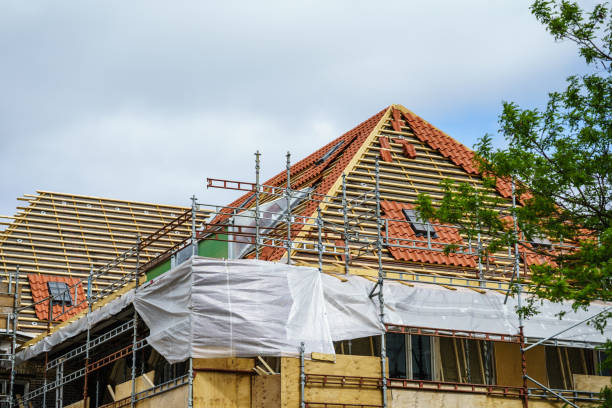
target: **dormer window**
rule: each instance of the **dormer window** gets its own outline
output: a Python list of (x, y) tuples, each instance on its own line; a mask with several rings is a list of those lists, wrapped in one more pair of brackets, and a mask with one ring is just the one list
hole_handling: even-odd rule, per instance
[(68, 306), (72, 306), (72, 298), (70, 293), (70, 289), (67, 283), (63, 282), (53, 281), (48, 281), (47, 284), (49, 293), (53, 304), (58, 304)]
[(427, 237), (429, 231), (430, 238), (437, 238), (436, 232), (432, 225), (427, 221), (423, 221), (417, 211), (412, 209), (402, 209), (405, 219), (408, 221), (416, 236)]

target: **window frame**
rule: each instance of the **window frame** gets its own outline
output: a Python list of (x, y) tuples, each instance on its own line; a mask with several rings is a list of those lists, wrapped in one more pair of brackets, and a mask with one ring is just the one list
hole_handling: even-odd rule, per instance
[(429, 220), (423, 220), (419, 213), (414, 209), (407, 208), (403, 208), (402, 211), (405, 219), (409, 224), (411, 228), (417, 237), (428, 237), (428, 236), (432, 239), (438, 238), (435, 228), (431, 224)]
[[(59, 281), (47, 280), (47, 289), (49, 294), (50, 300), (53, 305), (72, 306), (76, 304), (76, 299), (74, 299), (70, 289), (71, 289), (69, 284), (63, 281)], [(60, 289), (56, 286), (63, 285), (64, 287)], [(52, 287), (56, 287), (53, 290)]]

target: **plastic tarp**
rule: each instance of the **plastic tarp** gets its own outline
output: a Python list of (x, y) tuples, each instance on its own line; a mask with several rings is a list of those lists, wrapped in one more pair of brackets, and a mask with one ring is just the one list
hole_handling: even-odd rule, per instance
[[(385, 322), (391, 324), (420, 327), (474, 331), (514, 335), (518, 334), (519, 321), (516, 313), (517, 299), (510, 297), (504, 305), (504, 294), (491, 290), (482, 293), (466, 288), (458, 288), (452, 290), (436, 285), (415, 283), (413, 287), (394, 282), (385, 282), (383, 294), (385, 303)], [(587, 310), (573, 311), (569, 303), (553, 303), (545, 301), (537, 305), (540, 313), (524, 321), (524, 333), (527, 338), (536, 339), (546, 338), (604, 310), (611, 305), (592, 303)], [(607, 328), (603, 335), (595, 328), (586, 324), (582, 324), (556, 337), (561, 342), (576, 342), (603, 343), (608, 338), (612, 338), (612, 327)], [(560, 319), (558, 314), (562, 311), (567, 313)], [(523, 306), (527, 296), (523, 295)]]
[[(304, 341), (306, 352), (334, 353), (332, 342), (378, 335), (384, 333), (377, 297), (369, 298), (375, 283), (359, 276), (335, 277), (319, 273), (316, 269), (254, 260), (221, 260), (199, 257), (193, 257), (172, 270), (121, 296), (89, 314), (56, 331), (16, 355), (19, 363), (51, 350), (56, 346), (118, 313), (132, 303), (151, 331), (147, 341), (171, 363), (183, 361), (190, 356), (197, 358), (271, 356), (297, 356), (300, 342)], [(416, 283), (408, 285), (386, 280), (383, 293), (385, 301), (384, 314), (386, 323), (405, 326), (460, 330), (517, 335), (519, 323), (516, 313), (516, 298), (509, 297), (504, 305), (504, 294), (490, 289), (482, 293), (466, 288), (449, 289), (438, 285)], [(556, 304), (545, 301), (539, 305), (540, 313), (524, 322), (524, 335), (532, 341), (550, 336), (608, 308), (610, 304), (592, 303), (588, 310), (573, 311), (568, 303)], [(582, 324), (556, 337), (559, 343), (571, 345), (602, 343), (612, 336), (612, 326), (602, 334), (592, 326)], [(557, 315), (562, 311), (567, 312), (561, 320)]]
[(384, 332), (384, 326), (381, 322), (379, 307), (369, 296), (372, 286), (372, 282), (356, 276), (343, 277), (344, 282), (333, 276), (322, 274), (325, 301), (332, 337), (334, 341), (346, 340), (364, 337), (379, 335)]
[[(240, 234), (242, 233), (255, 234), (256, 225), (255, 220), (255, 210), (246, 210), (237, 214), (230, 218), (228, 230), (230, 233), (230, 239), (228, 243), (228, 257), (231, 259), (239, 259), (249, 252), (255, 246), (252, 238)], [(266, 234), (270, 228), (275, 227), (281, 220), (287, 216), (287, 207), (288, 201), (286, 197), (281, 197), (259, 206), (259, 230), (261, 234)], [(292, 209), (298, 205), (312, 191), (312, 187), (301, 190), (292, 191), (289, 201), (289, 205)], [(231, 235), (232, 231), (237, 235)]]
[(120, 312), (132, 303), (134, 296), (134, 291), (130, 290), (107, 304), (76, 320), (68, 325), (57, 330), (42, 339), (38, 342), (16, 354), (16, 362), (17, 364), (35, 357), (45, 352), (49, 352), (56, 346), (77, 335), (86, 331), (88, 327), (91, 328), (97, 324)]
[(149, 343), (171, 363), (183, 361), (189, 357), (200, 358), (268, 356), (298, 356), (300, 342), (305, 342), (305, 352), (334, 353), (332, 339), (326, 313), (321, 274), (315, 269), (254, 260), (220, 260), (197, 257), (193, 258), (139, 288), (134, 299), (134, 307), (150, 329)]

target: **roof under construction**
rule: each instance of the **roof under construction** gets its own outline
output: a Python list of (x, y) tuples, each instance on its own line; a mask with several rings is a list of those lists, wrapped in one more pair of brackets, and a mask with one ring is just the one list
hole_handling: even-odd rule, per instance
[[(4, 224), (6, 228), (0, 232), (0, 273), (6, 277), (19, 266), (21, 279), (27, 278), (22, 287), (22, 307), (48, 297), (46, 281), (64, 281), (72, 284), (87, 280), (91, 269), (103, 268), (134, 246), (139, 236), (143, 238), (157, 231), (187, 211), (189, 207), (181, 207), (44, 191), (38, 191), (36, 195), (25, 195), (19, 199), (28, 205), (18, 207), (19, 211)], [(140, 253), (143, 264), (155, 258), (190, 236), (191, 231), (189, 225), (180, 225), (170, 233), (162, 237)], [(45, 330), (49, 313), (48, 303), (42, 302), (34, 308), (25, 310), (20, 314), (19, 330), (34, 333)], [(107, 287), (120, 278), (132, 272), (137, 261), (133, 258), (128, 258), (108, 270), (104, 277), (95, 281), (93, 287), (94, 293)], [(63, 321), (77, 313), (75, 309), (65, 314), (60, 313), (61, 305), (54, 305), (55, 320)], [(85, 299), (83, 286), (79, 286), (77, 298)]]
[[(289, 236), (294, 243), (312, 241), (315, 228), (314, 218), (320, 210), (324, 225), (344, 226), (345, 232), (333, 227), (324, 228), (322, 244), (334, 250), (324, 254), (322, 261), (328, 271), (335, 269), (375, 275), (376, 258), (371, 251), (364, 250), (363, 241), (376, 235), (376, 222), (372, 219), (373, 205), (372, 195), (377, 162), (381, 205), (381, 218), (385, 220), (386, 238), (383, 262), (389, 272), (483, 278), (473, 255), (443, 253), (443, 247), (450, 243), (465, 243), (453, 226), (434, 225), (428, 244), (417, 235), (404, 216), (403, 210), (412, 208), (419, 193), (427, 193), (438, 200), (443, 192), (438, 183), (444, 179), (470, 183), (483, 189), (482, 180), (473, 161), (474, 152), (400, 105), (393, 105), (384, 109), (346, 133), (262, 184), (262, 192), (255, 201), (255, 183), (237, 183), (235, 187), (226, 180), (208, 179), (208, 186), (250, 191), (220, 211), (209, 225), (204, 220), (208, 212), (205, 208), (198, 216), (204, 228), (199, 237), (211, 240), (210, 231), (218, 233), (218, 226), (226, 224), (232, 216), (280, 198), (273, 188), (289, 188), (294, 192), (307, 191), (308, 199), (297, 200), (291, 211), (297, 222), (290, 227)], [(14, 272), (18, 264), (22, 276), (27, 275), (22, 304), (35, 303), (48, 294), (44, 287), (49, 280), (60, 279), (73, 284), (87, 279), (91, 269), (103, 268), (135, 245), (138, 238), (152, 234), (181, 217), (189, 208), (40, 191), (35, 195), (26, 195), (19, 199), (26, 202), (0, 235), (0, 267), (3, 273)], [(139, 254), (142, 266), (175, 249), (190, 236), (189, 225), (178, 223), (175, 228), (159, 237)], [(133, 271), (136, 260), (128, 256), (93, 283), (93, 291), (97, 293)], [(20, 330), (39, 333), (47, 319), (48, 305), (42, 302), (20, 316)], [(512, 274), (512, 262), (501, 254), (498, 260), (491, 256), (486, 263), (487, 279), (508, 282)], [(275, 261), (288, 256), (284, 245), (263, 245), (256, 251), (252, 248), (243, 256)], [(297, 243), (290, 252), (291, 262), (297, 265), (315, 265), (317, 260), (311, 251), (302, 251)], [(509, 199), (511, 192), (509, 183), (500, 180), (492, 194)], [(56, 304), (53, 320), (65, 320), (77, 312), (61, 313)], [(267, 235), (271, 239), (275, 234), (286, 235), (288, 229), (281, 224)], [(82, 287), (76, 291), (77, 297), (83, 291)]]
[[(367, 386), (373, 393), (370, 406), (387, 407), (387, 385), (393, 392), (442, 389), (522, 399), (547, 398), (549, 392), (532, 391), (527, 384), (526, 360), (541, 362), (533, 377), (547, 384), (545, 345), (580, 348), (583, 367), (597, 360), (591, 351), (607, 337), (582, 323), (611, 309), (609, 305), (595, 304), (588, 310), (573, 311), (568, 304), (542, 303), (540, 315), (527, 322), (515, 312), (529, 296), (529, 265), (548, 261), (532, 251), (533, 246), (522, 238), (522, 248), (502, 248), (492, 255), (482, 251), (491, 237), (467, 238), (459, 227), (421, 218), (415, 207), (418, 194), (428, 193), (436, 203), (444, 194), (440, 181), (466, 182), (497, 202), (500, 218), (511, 217), (516, 225), (514, 188), (506, 181), (498, 179), (494, 189), (486, 186), (474, 162), (474, 152), (403, 107), (391, 105), (294, 165), (287, 154), (287, 168), (266, 182), (260, 182), (260, 160), (257, 152), (254, 182), (207, 178), (207, 187), (242, 191), (246, 194), (228, 205), (203, 204), (194, 195), (190, 207), (172, 207), (46, 192), (23, 198), (28, 201), (0, 237), (1, 266), (10, 283), (17, 278), (23, 285), (20, 307), (13, 306), (12, 320), (18, 315), (20, 332), (38, 336), (24, 344), (17, 356), (14, 333), (11, 366), (27, 362), (44, 366), (45, 384), (22, 395), (21, 403), (38, 402), (54, 390), (60, 407), (66, 385), (84, 390), (73, 403), (86, 406), (93, 373), (107, 385), (106, 406), (122, 406), (180, 388), (182, 401), (216, 404), (216, 387), (224, 390), (225, 379), (263, 371), (256, 363), (292, 386), (278, 388), (279, 406), (350, 406)], [(426, 378), (408, 377), (410, 336), (452, 339), (453, 343), (429, 342), (429, 358), (433, 359)], [(384, 342), (387, 333), (404, 347), (404, 374), (387, 366)], [(189, 365), (169, 379), (165, 375), (137, 392), (137, 369), (146, 380), (146, 367), (166, 373), (169, 365), (188, 360)], [(305, 356), (318, 354), (323, 364), (321, 374), (306, 373)], [(242, 402), (256, 398), (249, 380), (244, 387), (231, 385)], [(328, 394), (313, 388), (339, 386), (343, 400), (326, 401)], [(365, 355), (376, 368), (366, 378), (355, 363)], [(347, 365), (329, 375), (330, 364), (342, 361), (344, 342), (349, 340)], [(361, 340), (366, 354), (350, 353), (352, 340)], [(477, 380), (470, 374), (471, 352), (478, 356)], [(127, 358), (131, 358), (131, 395), (127, 390)], [(278, 358), (276, 372), (261, 357)], [(570, 368), (563, 372), (563, 389), (568, 390)], [(503, 366), (523, 359), (520, 371)], [(209, 380), (218, 385), (209, 389), (194, 382)], [(56, 381), (46, 383), (47, 371), (55, 372)], [(300, 356), (300, 365), (282, 359)], [(203, 360), (220, 359), (221, 368)], [(125, 391), (117, 398), (111, 385)], [(595, 400), (590, 390), (579, 395)], [(392, 357), (401, 364), (400, 350)], [(552, 250), (564, 246), (548, 242)], [(584, 375), (595, 371), (584, 367)], [(264, 401), (257, 408), (270, 406)]]

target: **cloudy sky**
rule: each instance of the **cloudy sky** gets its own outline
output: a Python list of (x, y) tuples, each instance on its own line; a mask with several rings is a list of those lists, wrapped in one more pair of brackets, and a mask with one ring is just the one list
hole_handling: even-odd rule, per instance
[(0, 215), (14, 214), (18, 196), (37, 189), (188, 206), (188, 197), (195, 193), (204, 202), (224, 203), (232, 195), (203, 187), (206, 177), (254, 180), (253, 151), (261, 150), (265, 178), (284, 168), (285, 152), (289, 149), (296, 161), (391, 103), (402, 104), (470, 147), (485, 133), (495, 133), (502, 100), (512, 100), (524, 106), (542, 106), (549, 91), (562, 88), (565, 77), (581, 68), (572, 44), (557, 44), (528, 12), (529, 0), (374, 1), (344, 0), (306, 1), (64, 1), (4, 0), (0, 5)]

